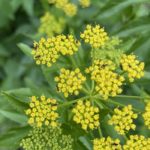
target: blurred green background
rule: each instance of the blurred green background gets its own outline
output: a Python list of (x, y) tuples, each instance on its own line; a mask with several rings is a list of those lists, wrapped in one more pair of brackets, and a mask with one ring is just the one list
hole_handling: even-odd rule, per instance
[[(99, 24), (105, 27), (105, 30), (111, 35), (117, 36), (123, 39), (123, 46), (127, 53), (131, 53), (132, 52), (138, 55), (139, 59), (145, 62), (145, 77), (137, 82), (133, 85), (126, 88), (126, 93), (130, 93), (133, 95), (138, 95), (144, 93), (150, 94), (150, 0), (91, 0), (91, 6), (84, 9), (80, 7), (78, 9), (78, 13), (73, 17), (69, 17), (65, 16), (62, 12), (52, 6), (48, 4), (47, 0), (0, 0), (0, 91), (3, 91), (21, 88), (20, 91), (25, 88), (26, 92), (22, 92), (22, 95), (18, 95), (21, 97), (31, 92), (26, 88), (27, 87), (37, 90), (42, 85), (47, 85), (40, 67), (37, 67), (32, 59), (24, 54), (20, 49), (18, 45), (20, 43), (24, 43), (32, 47), (33, 40), (38, 40), (40, 36), (36, 33), (40, 24), (40, 18), (46, 11), (50, 11), (55, 15), (59, 14), (67, 19), (67, 24), (64, 33), (66, 34), (70, 32), (76, 33), (77, 38), (80, 32), (82, 31), (86, 24)], [(0, 112), (0, 150), (5, 148), (8, 149), (10, 148), (1, 143), (2, 138), (4, 133), (19, 124), (17, 124), (7, 119)], [(0, 110), (10, 110), (12, 109), (6, 98), (1, 95), (0, 98)], [(5, 136), (7, 144), (8, 137), (11, 141), (11, 133)], [(77, 3), (77, 0), (72, 0), (72, 2)], [(143, 132), (147, 132), (147, 130), (143, 130)], [(140, 105), (139, 103), (136, 105)]]

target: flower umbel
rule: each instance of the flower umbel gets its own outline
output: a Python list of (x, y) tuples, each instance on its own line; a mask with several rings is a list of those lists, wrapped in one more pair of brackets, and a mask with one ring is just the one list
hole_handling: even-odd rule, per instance
[(137, 118), (138, 117), (137, 114), (135, 114), (132, 110), (132, 105), (128, 105), (128, 106), (123, 107), (121, 110), (117, 108), (114, 109), (114, 114), (110, 120), (109, 119), (109, 123), (110, 125), (114, 125), (115, 126), (115, 130), (119, 133), (123, 135), (131, 129), (135, 130), (136, 126), (133, 122), (133, 120)]
[(55, 0), (55, 4), (57, 8), (62, 8), (67, 4), (69, 0)]
[(100, 125), (99, 118), (99, 108), (95, 106), (92, 106), (91, 102), (87, 100), (88, 101), (82, 102), (84, 101), (80, 100), (76, 103), (78, 104), (73, 109), (72, 111), (74, 114), (73, 120), (78, 124), (81, 124), (82, 128), (82, 129), (87, 130), (88, 128), (92, 130), (96, 128)]
[(64, 35), (58, 35), (58, 36), (46, 39), (45, 38), (41, 38), (41, 40), (37, 43), (36, 41), (34, 44), (34, 48), (32, 52), (33, 56), (34, 54), (34, 59), (36, 60), (36, 64), (40, 64), (47, 65), (49, 67), (51, 67), (52, 64), (55, 63), (60, 56), (60, 54), (65, 55), (73, 55), (77, 50), (78, 52), (79, 45), (80, 47), (80, 42), (75, 40), (73, 36), (71, 35), (66, 36)]
[(56, 127), (58, 125), (57, 120), (58, 116), (59, 116), (57, 112), (56, 113), (57, 109), (57, 101), (54, 99), (48, 98), (47, 100), (45, 96), (41, 96), (39, 100), (37, 97), (33, 96), (32, 96), (30, 104), (30, 108), (26, 110), (26, 113), (29, 117), (28, 123), (31, 125), (39, 127), (43, 126), (41, 125)]
[(43, 33), (47, 35), (48, 37), (52, 37), (55, 33), (59, 34), (62, 33), (63, 29), (64, 29), (65, 21), (63, 18), (58, 18), (58, 20), (55, 16), (48, 12), (46, 12), (40, 19), (40, 25), (39, 30), (38, 28), (39, 33)]
[(56, 7), (63, 10), (65, 13), (67, 15), (71, 17), (75, 15), (76, 15), (77, 11), (77, 6), (74, 4), (69, 2), (69, 0), (49, 0), (49, 3), (51, 3), (55, 4)]
[(143, 115), (144, 120), (144, 124), (148, 127), (149, 130), (150, 128), (150, 102), (148, 102), (145, 108), (145, 111)]
[(67, 3), (64, 7), (63, 9), (66, 14), (67, 15), (72, 17), (73, 16), (77, 14), (77, 6), (75, 4), (71, 3)]
[(150, 150), (150, 138), (146, 138), (142, 135), (130, 135), (130, 139), (128, 140), (127, 141), (125, 145), (123, 147), (124, 150)]
[(63, 68), (60, 71), (60, 76), (55, 77), (55, 81), (58, 82), (58, 91), (63, 93), (65, 97), (69, 97), (67, 96), (74, 94), (74, 95), (78, 95), (79, 94), (79, 90), (83, 89), (82, 88), (82, 85), (86, 79), (81, 73), (79, 68), (74, 69), (76, 70), (71, 71), (67, 69)]
[(135, 55), (131, 54), (132, 55), (128, 55), (124, 54), (123, 56), (122, 54), (122, 57), (120, 61), (122, 68), (126, 73), (127, 71), (128, 77), (130, 82), (133, 82), (135, 78), (139, 79), (144, 76), (144, 70), (143, 72), (144, 68), (144, 62), (141, 62), (137, 60)]
[(98, 139), (94, 139), (93, 144), (94, 144), (93, 149), (94, 150), (122, 150), (120, 143), (120, 140), (118, 139), (112, 139), (111, 137), (103, 138), (105, 137)]
[(34, 49), (32, 51), (33, 56), (34, 54), (34, 58), (35, 60), (37, 65), (44, 64), (42, 65), (47, 65), (49, 67), (54, 63), (56, 62), (60, 55), (59, 54), (59, 50), (60, 49), (56, 48), (57, 42), (58, 44), (60, 40), (61, 39), (57, 38), (52, 37), (54, 38), (49, 38), (47, 39), (43, 38), (42, 37), (38, 43), (36, 41), (34, 44)]
[(80, 36), (83, 40), (84, 38), (85, 43), (89, 43), (93, 48), (98, 48), (104, 45), (105, 43), (109, 38), (107, 34), (104, 30), (104, 28), (102, 28), (98, 25), (94, 26), (96, 27), (89, 25), (87, 25), (86, 28), (83, 33), (80, 34)]
[(90, 6), (91, 2), (90, 0), (79, 0), (80, 4), (83, 8), (88, 7)]
[(62, 132), (61, 128), (59, 127), (54, 128), (50, 127), (43, 127), (39, 128), (35, 127), (29, 132), (28, 136), (21, 141), (20, 146), (24, 148), (26, 150), (59, 150), (73, 150), (72, 146), (73, 140), (71, 136), (69, 135), (63, 135)]
[(77, 50), (78, 52), (79, 45), (80, 47), (80, 42), (76, 40), (73, 36), (74, 35), (67, 35), (69, 36), (62, 35), (60, 36), (61, 40), (59, 44), (59, 47), (58, 47), (62, 55), (73, 55)]
[(122, 92), (121, 86), (122, 86), (124, 79), (124, 77), (117, 74), (117, 73), (111, 71), (115, 69), (115, 66), (112, 61), (106, 60), (95, 60), (92, 66), (87, 69), (86, 70), (87, 73), (91, 73), (91, 79), (95, 81), (96, 83), (96, 84), (95, 88), (98, 93), (99, 91), (99, 93), (104, 99), (108, 99), (109, 96), (113, 96), (113, 97)]

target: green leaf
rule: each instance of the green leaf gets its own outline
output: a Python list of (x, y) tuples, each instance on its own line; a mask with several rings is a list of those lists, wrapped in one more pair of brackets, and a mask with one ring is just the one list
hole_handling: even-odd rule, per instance
[(20, 112), (24, 113), (24, 109), (25, 111), (28, 107), (28, 105), (27, 104), (22, 102), (16, 97), (10, 94), (8, 94), (8, 93), (3, 91), (2, 93), (3, 95), (10, 103), (14, 108), (15, 109), (16, 109)]
[(9, 53), (5, 47), (1, 44), (0, 45), (0, 57), (5, 57), (9, 56)]
[(144, 77), (142, 78), (150, 80), (150, 72), (146, 71), (144, 73)]
[(91, 141), (84, 136), (80, 136), (82, 137), (79, 137), (79, 141), (88, 149), (86, 150), (92, 150), (92, 145)]
[(124, 42), (123, 43), (120, 48), (122, 50), (125, 52), (131, 51), (130, 50), (131, 48), (134, 43), (135, 43), (136, 39), (135, 38), (131, 38), (133, 39), (130, 39)]
[(11, 5), (13, 9), (13, 11), (15, 11), (19, 8), (22, 3), (22, 0), (17, 1), (19, 0), (11, 0)]
[(26, 11), (29, 16), (33, 16), (34, 14), (34, 0), (23, 0), (23, 7), (25, 11)]
[(110, 115), (107, 115), (107, 118), (106, 116), (104, 120), (101, 124), (103, 133), (106, 133), (104, 134), (113, 138), (117, 138), (121, 139), (122, 142), (123, 138), (123, 137), (116, 132), (118, 131), (115, 131), (114, 126), (108, 124), (108, 120), (111, 118)]
[(0, 18), (0, 28), (3, 27), (5, 27), (9, 21), (14, 19), (14, 13), (11, 5), (9, 0), (0, 0), (0, 11), (1, 9)]
[(20, 140), (28, 134), (30, 127), (28, 126), (24, 126), (26, 127), (21, 127), (13, 129), (12, 129), (3, 135), (0, 136), (0, 147), (4, 146), (10, 148), (10, 146), (12, 147), (17, 146), (19, 147)]
[(149, 0), (128, 0), (124, 1), (122, 3), (122, 0), (119, 4), (107, 9), (108, 10), (104, 11), (101, 13), (100, 14), (98, 17), (98, 19), (102, 19), (110, 17), (118, 13), (124, 9), (125, 8), (131, 5), (139, 3), (149, 2)]
[(141, 34), (142, 33), (146, 33), (150, 31), (150, 24), (147, 24), (143, 25), (134, 26), (131, 28), (124, 29), (124, 30), (119, 32), (118, 34), (117, 32), (117, 36), (121, 37), (125, 37), (129, 36), (133, 34), (140, 33)]
[(18, 123), (22, 124), (26, 124), (27, 122), (27, 116), (14, 112), (7, 111), (5, 110), (1, 110), (0, 108), (0, 114), (9, 119)]
[(32, 93), (30, 88), (20, 88), (18, 89), (8, 90), (7, 92), (8, 94), (12, 94), (24, 96), (32, 96)]
[(32, 53), (31, 55), (32, 50), (28, 45), (21, 43), (17, 44), (17, 46), (21, 49), (23, 53), (27, 55), (27, 56), (32, 58)]

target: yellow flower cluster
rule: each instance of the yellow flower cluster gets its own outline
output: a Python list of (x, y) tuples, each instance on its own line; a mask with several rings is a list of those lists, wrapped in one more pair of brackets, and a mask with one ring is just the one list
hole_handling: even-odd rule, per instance
[(137, 114), (135, 114), (132, 110), (132, 105), (128, 105), (126, 106), (120, 110), (117, 108), (114, 109), (114, 114), (110, 120), (109, 119), (109, 124), (112, 125), (116, 126), (115, 127), (115, 130), (119, 132), (117, 133), (119, 133), (123, 135), (125, 134), (125, 132), (129, 131), (131, 129), (135, 130), (136, 126), (133, 122), (133, 120), (137, 118)]
[(75, 4), (71, 3), (67, 0), (49, 0), (49, 3), (51, 3), (55, 4), (56, 7), (62, 9), (65, 13), (67, 15), (72, 17), (72, 16), (76, 15), (77, 11), (77, 6)]
[(34, 54), (34, 58), (35, 60), (37, 65), (41, 64), (45, 65), (45, 64), (49, 67), (53, 64), (51, 63), (55, 63), (59, 57), (59, 52), (56, 48), (55, 46), (57, 42), (58, 43), (59, 42), (58, 38), (49, 38), (46, 40), (45, 38), (41, 38), (39, 42), (34, 42), (34, 49), (32, 51), (33, 56)]
[(86, 28), (83, 33), (80, 34), (80, 36), (83, 40), (84, 38), (85, 43), (89, 43), (93, 48), (98, 48), (104, 45), (105, 43), (109, 38), (107, 34), (104, 30), (104, 28), (102, 28), (98, 25), (95, 26), (87, 25)]
[(91, 78), (92, 80), (96, 80), (97, 78), (98, 73), (99, 75), (99, 70), (105, 69), (110, 70), (115, 70), (116, 68), (115, 64), (110, 60), (101, 60), (97, 59), (93, 61), (92, 66), (91, 66), (85, 70), (87, 72), (85, 73), (90, 73), (91, 71)]
[(68, 0), (55, 0), (55, 4), (57, 8), (62, 8), (70, 1)]
[(79, 0), (80, 4), (83, 8), (88, 7), (90, 6), (91, 2), (90, 0)]
[(52, 37), (55, 33), (59, 34), (62, 33), (63, 29), (64, 29), (65, 21), (63, 18), (60, 18), (58, 19), (53, 15), (48, 12), (46, 12), (45, 15), (40, 18), (40, 25), (39, 30), (38, 28), (39, 33), (43, 33), (47, 35), (48, 37)]
[(99, 75), (99, 77), (96, 82), (97, 83), (95, 88), (98, 93), (99, 91), (99, 93), (105, 100), (108, 99), (109, 96), (115, 97), (116, 95), (121, 93), (122, 92), (122, 88), (121, 87), (123, 83), (124, 79), (124, 77), (123, 76), (119, 76), (119, 75), (109, 70), (103, 69), (104, 70), (100, 70), (98, 77)]
[(58, 125), (57, 121), (56, 121), (58, 117), (58, 113), (56, 112), (57, 110), (57, 101), (54, 99), (48, 98), (47, 100), (45, 96), (41, 96), (40, 99), (36, 99), (38, 98), (34, 96), (32, 96), (30, 104), (30, 108), (26, 110), (26, 113), (29, 117), (28, 123), (31, 125), (36, 125), (34, 126), (41, 127), (44, 123), (44, 125), (49, 126), (56, 127)]
[(135, 78), (139, 78), (138, 79), (142, 77), (143, 75), (144, 77), (144, 70), (143, 72), (144, 68), (144, 62), (141, 62), (137, 60), (135, 55), (132, 54), (130, 55), (123, 54), (120, 61), (122, 68), (126, 73), (127, 71), (128, 77), (130, 82), (133, 82)]
[(81, 100), (80, 99), (77, 103), (77, 104), (73, 110), (72, 111), (74, 114), (73, 120), (78, 124), (81, 124), (82, 128), (82, 129), (87, 130), (88, 128), (92, 130), (95, 128), (96, 128), (100, 125), (99, 118), (99, 111), (98, 107), (92, 106), (92, 104), (88, 100), (84, 102)]
[(39, 127), (32, 127), (34, 128), (30, 130), (27, 136), (22, 139), (20, 145), (23, 149), (24, 150), (73, 150), (73, 137), (72, 139), (71, 135), (66, 135), (62, 133), (62, 129), (58, 126), (54, 128), (49, 126), (45, 126), (47, 127), (43, 127), (37, 128)]
[(96, 83), (96, 84), (95, 88), (98, 93), (99, 91), (99, 93), (104, 99), (108, 99), (109, 96), (113, 96), (113, 97), (122, 92), (121, 86), (122, 86), (124, 79), (124, 77), (122, 76), (120, 76), (116, 73), (115, 73), (111, 71), (115, 69), (115, 66), (112, 61), (106, 60), (95, 60), (92, 66), (87, 69), (86, 70), (87, 73), (91, 73), (91, 79), (95, 81)]
[(47, 1), (51, 4), (53, 4), (57, 1), (55, 0), (49, 0)]
[(76, 41), (72, 35), (64, 36), (66, 35), (60, 35), (58, 36), (46, 39), (45, 38), (41, 38), (39, 42), (35, 42), (34, 45), (34, 50), (33, 48), (32, 53), (34, 56), (35, 61), (36, 59), (36, 64), (43, 64), (49, 66), (47, 67), (51, 67), (52, 63), (55, 63), (59, 57), (61, 55), (59, 54), (66, 55), (73, 55), (74, 53), (74, 52), (78, 51), (78, 47), (80, 46), (80, 42)]
[(111, 137), (103, 138), (105, 137), (98, 139), (94, 139), (93, 144), (94, 144), (93, 149), (94, 150), (122, 150), (120, 143), (120, 140), (118, 139), (112, 139)]
[(62, 92), (66, 98), (67, 96), (68, 98), (69, 94), (73, 94), (77, 95), (79, 94), (79, 90), (83, 89), (82, 88), (82, 85), (86, 79), (81, 73), (79, 68), (74, 69), (76, 70), (71, 71), (64, 68), (63, 67), (60, 71), (60, 75), (56, 77), (55, 76), (55, 81), (58, 82), (58, 88), (59, 92)]
[(124, 150), (150, 150), (150, 138), (146, 138), (142, 135), (130, 135), (130, 139), (128, 140), (127, 141), (125, 145), (123, 147)]
[(61, 37), (61, 41), (59, 42), (57, 46), (58, 50), (60, 50), (60, 51), (62, 55), (73, 55), (74, 53), (74, 52), (78, 51), (79, 45), (80, 47), (80, 42), (74, 39), (73, 35), (69, 35), (67, 36), (63, 35), (59, 36)]
[(67, 3), (63, 9), (66, 14), (67, 15), (72, 17), (73, 16), (77, 14), (77, 6), (76, 5), (72, 3), (68, 3), (68, 5)]
[(145, 125), (149, 128), (147, 129), (150, 129), (150, 102), (148, 102), (145, 108), (145, 113), (143, 115)]

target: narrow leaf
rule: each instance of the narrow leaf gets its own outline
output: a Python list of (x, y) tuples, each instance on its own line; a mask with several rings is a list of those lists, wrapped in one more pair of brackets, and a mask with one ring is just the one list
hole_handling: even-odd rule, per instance
[(24, 126), (26, 127), (21, 127), (14, 129), (11, 130), (4, 134), (0, 136), (0, 147), (4, 146), (7, 147), (13, 146), (13, 147), (17, 145), (19, 146), (20, 140), (27, 135), (30, 128), (29, 126)]
[(24, 110), (28, 108), (28, 105), (27, 104), (22, 102), (16, 98), (16, 97), (12, 95), (7, 93), (8, 92), (2, 92), (3, 96), (9, 101), (12, 106), (20, 112), (23, 112), (24, 114)]
[(88, 150), (92, 150), (92, 144), (90, 142), (86, 137), (82, 136), (78, 138), (80, 139), (79, 140)]
[(117, 36), (122, 37), (126, 37), (133, 34), (138, 33), (145, 33), (149, 31), (150, 31), (150, 24), (145, 24), (147, 25), (143, 25), (135, 26), (132, 28), (127, 29), (122, 31), (118, 33), (117, 32)]
[(33, 16), (34, 14), (34, 7), (33, 9), (34, 5), (34, 0), (23, 0), (23, 6), (25, 10), (29, 16)]
[(25, 96), (32, 96), (32, 93), (30, 88), (20, 88), (18, 89), (8, 90), (7, 93), (10, 94), (20, 95)]
[(131, 5), (138, 3), (149, 2), (149, 0), (128, 0), (124, 1), (122, 3), (122, 0), (119, 4), (112, 7), (102, 13), (100, 13), (100, 16), (99, 14), (98, 19), (107, 18), (112, 16), (118, 13), (124, 9), (125, 8)]
[(5, 110), (1, 110), (0, 108), (0, 114), (4, 116), (5, 117), (6, 117), (11, 120), (21, 124), (26, 124), (27, 122), (27, 117), (24, 115), (14, 112), (7, 111)]
[(16, 45), (21, 49), (23, 53), (27, 55), (27, 56), (32, 58), (32, 54), (31, 53), (32, 49), (27, 45), (22, 43), (20, 43)]

